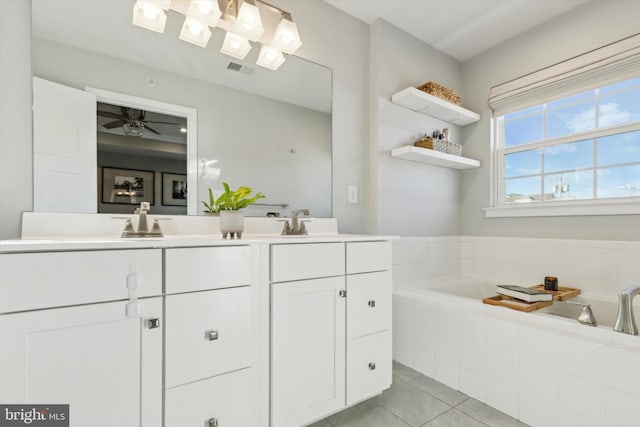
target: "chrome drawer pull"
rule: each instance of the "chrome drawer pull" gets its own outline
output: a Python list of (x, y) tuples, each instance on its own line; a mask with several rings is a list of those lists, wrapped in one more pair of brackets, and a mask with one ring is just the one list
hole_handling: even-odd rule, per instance
[(219, 334), (217, 330), (213, 330), (211, 331), (207, 331), (205, 335), (207, 339), (207, 340), (211, 341), (218, 340), (219, 336)]
[(368, 365), (369, 369), (371, 370), (375, 370), (376, 368), (376, 364), (374, 362), (370, 362)]
[(376, 304), (375, 300), (369, 300), (368, 302), (368, 306), (372, 308), (373, 308), (377, 305)]
[(160, 319), (158, 318), (152, 318), (147, 320), (147, 324), (149, 329), (153, 329), (161, 327), (160, 326)]
[(346, 298), (347, 294), (347, 291), (345, 290), (340, 290), (339, 292), (339, 296), (343, 298)]
[(218, 420), (215, 418), (210, 418), (207, 422), (208, 427), (218, 427), (219, 425)]

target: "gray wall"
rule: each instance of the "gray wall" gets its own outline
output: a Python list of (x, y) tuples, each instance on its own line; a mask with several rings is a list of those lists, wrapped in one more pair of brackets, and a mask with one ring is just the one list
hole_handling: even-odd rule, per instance
[(20, 236), (21, 224), (21, 215), (23, 211), (31, 211), (33, 207), (33, 190), (32, 167), (33, 158), (32, 141), (31, 78), (31, 43), (30, 2), (18, 0), (1, 0), (0, 5), (0, 61), (2, 72), (0, 72), (0, 239), (16, 238)]
[(510, 236), (585, 239), (630, 240), (640, 240), (640, 215), (530, 218), (485, 218), (483, 208), (490, 206), (490, 128), (491, 114), (487, 102), (490, 87), (502, 83), (615, 41), (639, 32), (640, 1), (592, 1), (522, 35), (506, 42), (466, 62), (463, 66), (464, 100), (469, 108), (481, 114), (480, 122), (465, 127), (463, 133), (466, 155), (481, 160), (482, 168), (467, 172), (463, 176), (461, 186), (461, 232), (467, 235)]
[(373, 164), (371, 171), (372, 193), (372, 211), (377, 213), (373, 229), (376, 233), (406, 236), (447, 235), (459, 234), (460, 174), (455, 170), (391, 158), (390, 151), (400, 146), (411, 145), (424, 133), (430, 134), (436, 129), (450, 128), (452, 141), (459, 141), (459, 132), (457, 127), (422, 114), (413, 112), (390, 102), (391, 94), (411, 86), (417, 86), (428, 81), (435, 81), (460, 92), (462, 88), (461, 65), (456, 59), (422, 42), (384, 21), (378, 20), (372, 25), (370, 42), (371, 86), (370, 101), (372, 105), (371, 137)]

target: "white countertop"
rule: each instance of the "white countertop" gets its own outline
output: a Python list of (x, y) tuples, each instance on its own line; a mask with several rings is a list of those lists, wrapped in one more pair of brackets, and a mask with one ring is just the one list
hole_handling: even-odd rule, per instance
[(65, 236), (43, 239), (30, 239), (0, 240), (0, 253), (40, 252), (59, 251), (82, 250), (127, 249), (184, 247), (242, 245), (257, 244), (311, 243), (358, 241), (389, 240), (394, 237), (387, 236), (338, 234), (322, 235), (324, 234), (301, 236), (257, 235), (244, 235), (242, 239), (224, 239), (218, 235), (170, 235), (160, 238), (129, 238), (125, 239), (111, 236)]

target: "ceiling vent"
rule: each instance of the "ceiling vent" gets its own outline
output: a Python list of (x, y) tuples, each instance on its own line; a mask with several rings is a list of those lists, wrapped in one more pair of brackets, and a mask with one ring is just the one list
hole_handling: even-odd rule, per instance
[(251, 75), (255, 73), (254, 69), (245, 65), (233, 62), (229, 62), (229, 63), (226, 68), (231, 71), (237, 72), (248, 75)]

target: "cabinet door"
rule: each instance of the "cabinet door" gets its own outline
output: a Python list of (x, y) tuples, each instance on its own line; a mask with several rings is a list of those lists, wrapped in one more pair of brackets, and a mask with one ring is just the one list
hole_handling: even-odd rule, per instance
[(351, 405), (380, 393), (391, 385), (392, 379), (392, 344), (390, 331), (388, 330), (347, 341), (347, 404)]
[[(162, 298), (152, 298), (139, 301), (143, 318), (129, 318), (125, 316), (125, 301), (29, 312), (0, 316), (0, 401), (4, 403), (53, 403), (70, 405), (70, 427), (131, 427), (159, 427), (162, 422)], [(153, 318), (160, 319), (158, 328), (148, 320)]]
[(251, 302), (251, 287), (243, 287), (166, 296), (166, 387), (171, 387), (246, 367), (251, 364), (252, 323)]
[(252, 389), (253, 371), (249, 368), (168, 389), (166, 393), (165, 404), (165, 427), (207, 427), (211, 426), (226, 427), (252, 427), (257, 425), (257, 414), (252, 399)]
[(347, 335), (349, 339), (384, 330), (391, 328), (391, 316), (392, 286), (391, 271), (361, 274), (347, 276)]
[(344, 289), (344, 277), (335, 277), (277, 284), (272, 285), (272, 425), (280, 427), (299, 426), (322, 417), (345, 406), (345, 299), (339, 295), (339, 291)]

